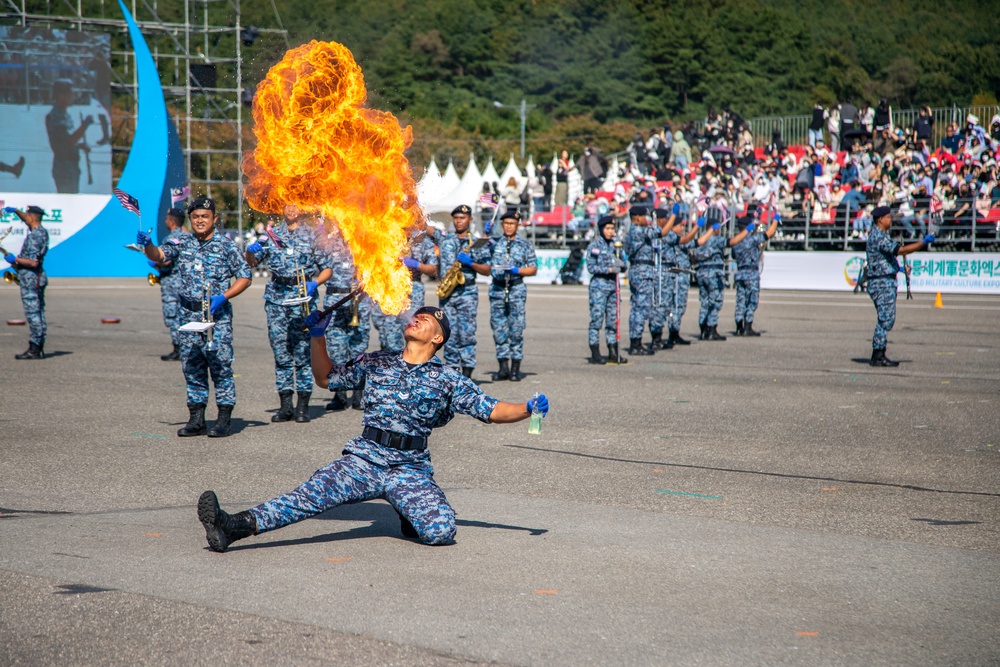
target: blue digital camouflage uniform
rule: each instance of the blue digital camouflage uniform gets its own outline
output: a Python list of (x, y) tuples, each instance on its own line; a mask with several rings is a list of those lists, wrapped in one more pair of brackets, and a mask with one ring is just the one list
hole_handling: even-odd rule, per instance
[(716, 234), (711, 237), (705, 244), (696, 248), (694, 252), (698, 260), (697, 276), (699, 285), (699, 297), (700, 301), (699, 322), (709, 326), (717, 326), (720, 312), (723, 304), (724, 292), (724, 251), (728, 243), (726, 239)]
[(17, 256), (21, 258), (39, 261), (37, 268), (18, 267), (17, 271), (20, 284), (20, 294), (25, 315), (29, 328), (29, 341), (43, 348), (47, 332), (47, 324), (45, 314), (45, 291), (47, 284), (47, 277), (43, 269), (43, 261), (49, 247), (49, 236), (47, 231), (41, 224), (33, 230), (29, 231)]
[[(343, 364), (368, 350), (370, 329), (370, 301), (363, 293), (357, 300), (358, 326), (350, 326), (352, 315), (352, 306), (351, 301), (334, 311), (326, 331), (326, 338), (328, 353), (334, 364)], [(344, 240), (338, 233), (321, 240), (328, 256), (327, 265), (332, 267), (332, 276), (325, 284), (324, 308), (330, 307), (349, 293), (357, 285), (354, 279), (355, 269), (352, 253)]]
[[(680, 330), (682, 318), (686, 311), (690, 288), (691, 274), (686, 271), (678, 274), (672, 274), (674, 302), (673, 310), (668, 317), (668, 329), (676, 332)], [(684, 244), (679, 244), (679, 236), (675, 251), (675, 263), (678, 268), (691, 269), (691, 261), (688, 253), (696, 247), (696, 241), (692, 240)]]
[[(165, 326), (169, 329), (172, 344), (180, 346), (180, 337), (177, 329), (182, 324), (179, 320), (179, 298), (181, 286), (180, 275), (171, 264), (163, 267), (158, 268), (160, 279), (162, 312)], [(168, 234), (164, 239), (164, 243), (190, 235), (187, 231), (179, 227)]]
[(588, 345), (598, 345), (602, 323), (605, 330), (605, 340), (608, 345), (617, 343), (617, 331), (616, 320), (618, 316), (617, 295), (618, 291), (617, 274), (611, 272), (615, 268), (621, 268), (624, 263), (615, 255), (614, 240), (608, 241), (601, 236), (594, 238), (588, 246), (586, 253), (587, 269), (591, 276), (588, 291), (590, 322), (588, 330)]
[(657, 242), (661, 266), (659, 274), (654, 276), (654, 302), (650, 322), (650, 332), (657, 334), (661, 334), (671, 313), (674, 311), (676, 291), (675, 279), (676, 275), (669, 272), (669, 269), (676, 265), (676, 248), (679, 237), (675, 232), (671, 231)]
[[(202, 321), (202, 302), (207, 284), (209, 296), (221, 295), (229, 288), (232, 279), (252, 279), (251, 270), (238, 246), (217, 230), (209, 240), (201, 241), (192, 235), (164, 242), (160, 247), (166, 260), (171, 261), (180, 278), (179, 313), (179, 325)], [(209, 391), (209, 372), (215, 388), (216, 405), (235, 406), (236, 394), (232, 369), (233, 353), (232, 304), (228, 301), (212, 316), (215, 326), (209, 333), (179, 332), (180, 338), (182, 366), (187, 385), (187, 404), (207, 404)], [(210, 339), (215, 350), (205, 349)]]
[(280, 248), (266, 235), (259, 239), (263, 249), (253, 256), (267, 268), (271, 276), (264, 291), (265, 311), (267, 320), (269, 341), (274, 355), (277, 392), (312, 392), (313, 382), (310, 357), (310, 338), (307, 331), (303, 331), (305, 316), (317, 307), (318, 294), (314, 293), (306, 305), (282, 305), (284, 301), (300, 297), (296, 272), (303, 268), (306, 281), (313, 279), (329, 265), (329, 257), (317, 247), (317, 232), (304, 221), (290, 231), (286, 221), (271, 230), (282, 244)]
[[(399, 450), (378, 444), (364, 437), (356, 437), (347, 443), (342, 457), (316, 471), (309, 480), (294, 490), (249, 510), (255, 519), (258, 534), (305, 519), (342, 504), (381, 498), (387, 500), (399, 514), (408, 520), (424, 543), (438, 545), (452, 543), (456, 532), (455, 513), (434, 479), (429, 450)], [(487, 423), (498, 401), (486, 395), (471, 381), (453, 369), (446, 367), (435, 357), (426, 363), (414, 366), (405, 363), (399, 353), (376, 352), (359, 356), (352, 364), (335, 366), (328, 378), (329, 390), (348, 389), (360, 386), (365, 378), (363, 425), (409, 436), (429, 436), (432, 430), (448, 423), (456, 412), (469, 415)]]
[(897, 257), (901, 244), (891, 240), (887, 232), (873, 225), (867, 240), (866, 247), (868, 279), (867, 290), (877, 310), (877, 321), (873, 336), (873, 349), (884, 350), (887, 345), (887, 334), (894, 326), (898, 285), (897, 276), (900, 269)]
[[(401, 351), (405, 345), (404, 336), (404, 329), (410, 318), (410, 314), (425, 305), (425, 291), (420, 271), (416, 269), (409, 269), (412, 281), (409, 309), (396, 316), (388, 316), (383, 313), (379, 305), (373, 301), (371, 308), (371, 323), (379, 332), (380, 345), (383, 350)], [(425, 234), (420, 234), (410, 245), (408, 256), (423, 264), (437, 265), (437, 258), (433, 242)]]
[[(445, 311), (451, 325), (451, 334), (443, 349), (444, 363), (454, 368), (465, 367), (474, 368), (476, 364), (476, 338), (478, 303), (478, 290), (475, 283), (477, 274), (469, 267), (462, 266), (465, 283), (456, 286), (449, 296), (439, 300), (439, 307)], [(477, 237), (466, 234), (463, 238), (451, 231), (440, 241), (439, 278), (442, 278), (455, 261), (459, 253), (467, 252), (472, 256), (475, 263), (489, 263), (490, 249), (486, 247), (467, 249), (470, 240)]]
[(654, 261), (661, 239), (660, 229), (652, 225), (643, 226), (632, 224), (625, 238), (623, 244), (630, 266), (628, 273), (630, 296), (629, 335), (631, 339), (641, 339), (644, 330), (652, 315), (656, 275)]
[(760, 279), (759, 262), (762, 244), (766, 242), (767, 238), (765, 233), (757, 231), (746, 236), (742, 241), (732, 247), (732, 256), (736, 263), (737, 269), (734, 277), (736, 286), (735, 321), (748, 323), (754, 322), (754, 315), (759, 303)]
[(490, 310), (490, 321), (498, 359), (523, 360), (523, 338), (526, 325), (526, 303), (527, 289), (523, 281), (523, 277), (511, 275), (503, 268), (507, 266), (526, 267), (537, 267), (536, 253), (533, 245), (527, 240), (516, 236), (511, 239), (503, 237), (492, 242), (491, 273), (491, 284), (489, 288)]

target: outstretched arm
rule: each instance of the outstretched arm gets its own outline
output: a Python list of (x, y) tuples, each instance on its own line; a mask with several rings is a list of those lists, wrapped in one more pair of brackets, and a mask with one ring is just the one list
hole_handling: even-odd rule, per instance
[(498, 402), (490, 414), (490, 423), (514, 423), (529, 418), (531, 414), (527, 407), (527, 403), (519, 404), (504, 402)]

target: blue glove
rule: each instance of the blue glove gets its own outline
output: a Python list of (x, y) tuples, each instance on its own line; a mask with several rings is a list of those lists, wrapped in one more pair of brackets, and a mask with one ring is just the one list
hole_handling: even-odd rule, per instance
[(413, 269), (419, 269), (419, 262), (411, 257), (404, 257), (402, 261), (404, 265), (408, 268)]
[(214, 315), (228, 300), (224, 295), (217, 295), (211, 297), (210, 302), (210, 314)]
[(721, 229), (721, 224), (719, 223), (714, 223), (711, 228), (713, 231), (717, 231)]
[(519, 268), (514, 266), (508, 266), (510, 267), (506, 267), (506, 272), (514, 276), (519, 276), (520, 274)]
[(15, 265), (16, 263), (17, 257), (12, 253), (7, 253), (4, 257), (4, 259), (7, 263), (11, 265)]
[(312, 296), (318, 288), (318, 283), (314, 281), (306, 281), (306, 292), (308, 296)]
[(781, 219), (780, 214), (776, 211), (773, 216), (772, 220), (777, 221), (780, 225)]
[(140, 230), (137, 233), (136, 240), (136, 244), (144, 248), (152, 244), (152, 239), (150, 235), (146, 232)]
[(18, 209), (15, 207), (8, 206), (3, 208), (3, 213), (6, 214), (16, 213)]
[(492, 231), (493, 225), (493, 223), (492, 218), (491, 220), (486, 222), (484, 228), (484, 235), (489, 236), (490, 236)]
[(533, 412), (536, 408), (543, 416), (547, 415), (549, 405), (547, 397), (543, 394), (539, 394), (538, 396), (527, 401), (526, 407), (529, 412)]
[(256, 241), (248, 246), (247, 245), (246, 251), (255, 254), (262, 252), (263, 246), (258, 242)]
[(464, 252), (458, 253), (457, 258), (456, 256), (457, 261), (466, 266), (471, 266), (473, 262), (472, 256)]
[(332, 313), (321, 319), (319, 310), (313, 310), (305, 319), (305, 324), (309, 330), (310, 336), (318, 338), (323, 337), (326, 329), (331, 321)]
[(704, 216), (697, 218), (696, 225), (701, 228), (704, 228), (706, 224), (706, 220)]
[(153, 260), (147, 260), (147, 264), (152, 268), (157, 268), (157, 262)]
[(749, 223), (747, 227), (747, 233), (750, 234), (754, 233), (756, 227), (755, 223)]
[(923, 240), (924, 244), (929, 246), (930, 245), (935, 241), (936, 237), (934, 234), (927, 234), (924, 238)]
[(675, 202), (672, 207), (671, 211), (674, 216), (675, 216), (679, 215), (681, 208), (681, 206), (679, 202)]

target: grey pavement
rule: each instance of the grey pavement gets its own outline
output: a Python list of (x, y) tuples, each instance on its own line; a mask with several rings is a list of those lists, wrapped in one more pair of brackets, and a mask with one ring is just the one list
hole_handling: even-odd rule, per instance
[[(235, 512), (289, 490), (336, 456), (361, 423), (358, 412), (323, 413), (324, 392), (316, 391), (311, 424), (270, 424), (276, 399), (259, 282), (236, 300), (237, 433), (228, 439), (176, 438), (175, 431), (186, 419), (181, 365), (158, 359), (170, 346), (159, 315), (158, 291), (137, 280), (55, 280), (47, 295), (51, 359), (18, 363), (12, 356), (26, 347), (25, 327), (2, 326), (0, 343), (0, 664), (673, 665), (994, 665), (1000, 662), (1000, 348), (1000, 297), (944, 295), (945, 309), (934, 309), (931, 294), (901, 303), (888, 354), (905, 362), (896, 370), (867, 367), (875, 311), (866, 295), (764, 291), (756, 325), (763, 337), (698, 343), (612, 368), (586, 364), (587, 295), (583, 288), (530, 286), (524, 382), (491, 382), (494, 364), (485, 295), (480, 305), (478, 380), (486, 393), (517, 402), (543, 390), (553, 405), (540, 436), (527, 435), (527, 424), (484, 425), (461, 415), (431, 438), (437, 478), (460, 516), (457, 544), (433, 549), (401, 537), (394, 511), (380, 500), (338, 508), (314, 519), (239, 542), (225, 555), (209, 552), (194, 507), (201, 490), (215, 488), (225, 508)], [(21, 317), (16, 289), (0, 287), (2, 319)], [(695, 291), (683, 327), (688, 335), (698, 326)], [(732, 291), (728, 291), (720, 331), (732, 330)], [(101, 325), (101, 316), (121, 317), (121, 324)]]

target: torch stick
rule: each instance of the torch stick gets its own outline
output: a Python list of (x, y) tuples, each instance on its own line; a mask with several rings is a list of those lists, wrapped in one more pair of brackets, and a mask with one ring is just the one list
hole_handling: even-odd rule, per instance
[[(339, 300), (329, 307), (319, 311), (319, 321), (327, 317), (337, 309), (347, 303), (358, 294), (363, 291), (361, 287), (358, 287)], [(301, 331), (308, 332), (309, 328), (304, 326)]]

